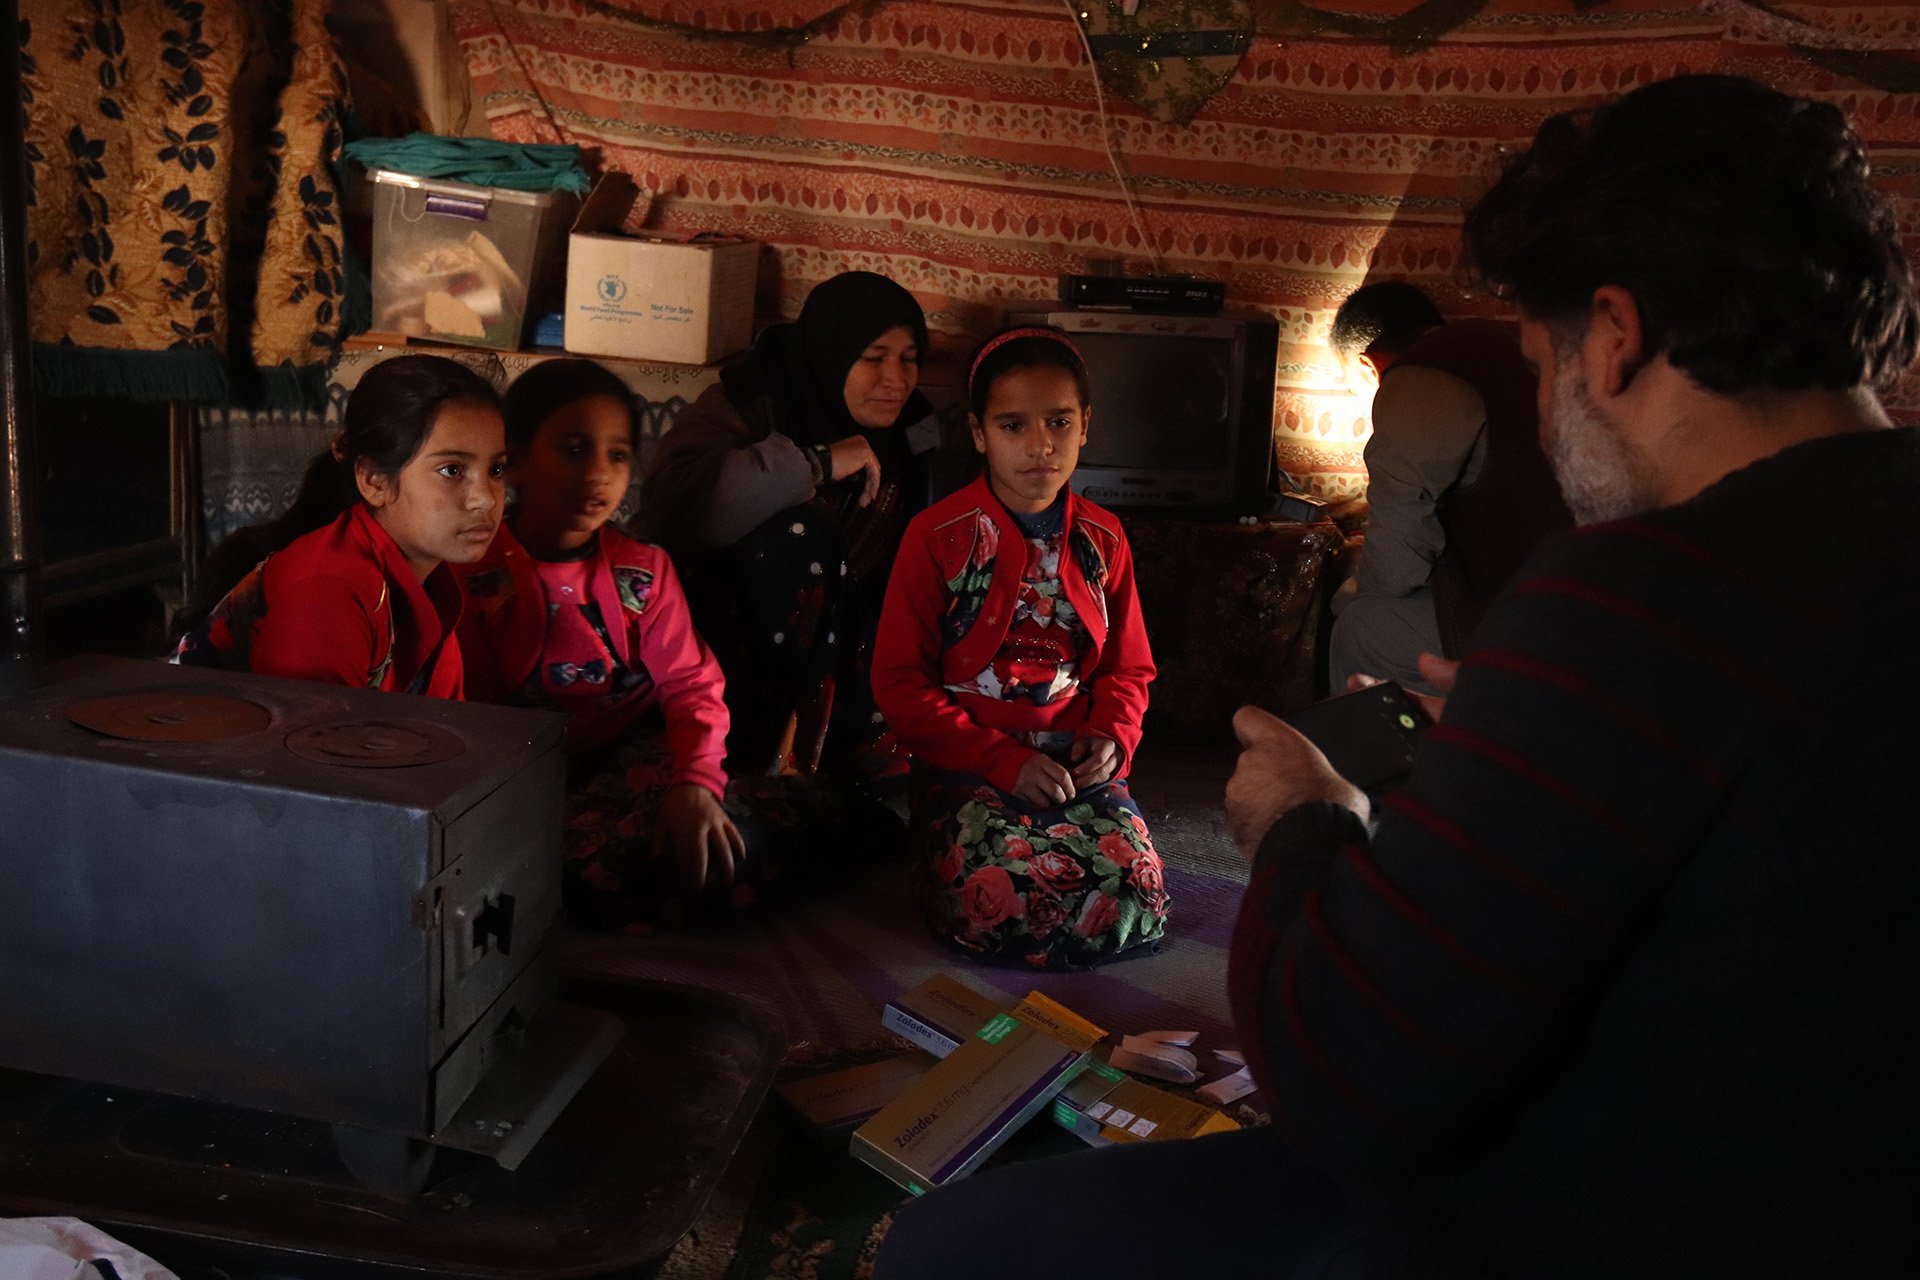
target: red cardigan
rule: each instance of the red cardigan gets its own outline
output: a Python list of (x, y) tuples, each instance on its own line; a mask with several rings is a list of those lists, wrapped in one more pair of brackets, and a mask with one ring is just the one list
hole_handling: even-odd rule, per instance
[[(686, 599), (666, 551), (602, 527), (591, 577), (591, 596), (608, 624), (608, 636), (622, 664), (647, 672), (666, 720), (673, 782), (693, 782), (723, 796), (728, 780), (723, 764), (729, 723), (721, 667), (693, 626)], [(533, 558), (503, 523), (483, 560), (457, 569), (467, 588), (470, 606), (460, 625), (468, 667), (468, 696), (479, 701), (525, 703), (522, 693), (540, 662), (548, 627), (548, 600)], [(633, 704), (634, 720), (656, 705), (650, 700)], [(589, 749), (601, 743), (574, 741), (575, 749)]]
[[(1024, 534), (982, 477), (915, 517), (907, 528), (889, 581), (872, 663), (873, 692), (890, 729), (915, 757), (938, 768), (974, 774), (1009, 792), (1032, 750), (1010, 734), (1041, 729), (1100, 734), (1119, 744), (1123, 774), (1138, 744), (1154, 666), (1137, 599), (1130, 548), (1117, 519), (1104, 509), (1069, 492), (1064, 527), (1070, 543), (1076, 529), (1084, 533), (1100, 561), (1091, 580), (1070, 548), (1061, 555), (1062, 589), (1087, 628), (1091, 648), (1082, 663), (1080, 688), (1073, 696), (1050, 705), (998, 700), (945, 687), (970, 680), (990, 663), (1006, 638), (1027, 560)], [(997, 534), (992, 583), (975, 623), (950, 647), (945, 646), (940, 621), (953, 603), (951, 584)]]
[(205, 626), (205, 644), (221, 656), (217, 664), (243, 667), (257, 673), (390, 691), (407, 691), (430, 658), (434, 665), (422, 693), (457, 700), (463, 691), (463, 660), (454, 631), (464, 603), (460, 586), (445, 564), (421, 582), (395, 542), (359, 502), (333, 523), (302, 536), (267, 558), (223, 599)]

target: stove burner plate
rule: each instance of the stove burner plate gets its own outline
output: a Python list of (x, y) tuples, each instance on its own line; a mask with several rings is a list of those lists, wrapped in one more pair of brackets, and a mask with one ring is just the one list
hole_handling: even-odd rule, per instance
[(466, 742), (454, 732), (429, 723), (398, 720), (358, 720), (307, 726), (289, 735), (285, 744), (292, 753), (313, 762), (357, 768), (396, 768), (436, 763), (459, 757), (466, 749)]
[(153, 690), (81, 700), (62, 708), (67, 719), (77, 725), (111, 737), (136, 741), (201, 742), (251, 735), (269, 728), (273, 718), (270, 709), (250, 700), (224, 695)]

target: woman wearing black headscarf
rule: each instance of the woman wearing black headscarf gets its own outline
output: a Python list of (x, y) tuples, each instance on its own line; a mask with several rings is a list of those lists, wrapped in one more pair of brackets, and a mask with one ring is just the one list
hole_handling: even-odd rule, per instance
[(928, 343), (924, 314), (910, 292), (875, 272), (847, 272), (824, 281), (809, 294), (797, 321), (765, 329), (751, 352), (679, 416), (650, 461), (640, 494), (639, 533), (669, 549), (681, 570), (697, 626), (723, 665), (732, 720), (728, 766), (735, 775), (778, 769), (790, 727), (792, 763), (807, 770), (871, 746), (882, 732), (868, 689), (867, 661), (885, 585), (907, 520), (927, 502), (927, 451), (937, 440), (931, 405), (918, 392), (918, 362)]

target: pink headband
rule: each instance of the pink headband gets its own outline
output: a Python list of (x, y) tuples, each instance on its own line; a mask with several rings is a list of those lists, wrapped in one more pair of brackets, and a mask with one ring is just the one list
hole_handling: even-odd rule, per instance
[(973, 397), (975, 380), (982, 364), (993, 352), (1008, 343), (1019, 339), (1038, 338), (1054, 341), (1065, 347), (1073, 356), (1076, 363), (1084, 370), (1085, 366), (1084, 358), (1072, 341), (1059, 331), (1044, 326), (1024, 326), (1007, 330), (990, 339), (974, 357), (969, 371), (967, 388), (970, 401)]

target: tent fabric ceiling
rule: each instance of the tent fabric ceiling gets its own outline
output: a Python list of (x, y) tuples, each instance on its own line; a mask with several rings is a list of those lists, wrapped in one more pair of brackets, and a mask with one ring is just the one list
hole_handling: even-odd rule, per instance
[[(1332, 309), (1369, 275), (1414, 279), (1451, 310), (1494, 312), (1495, 303), (1460, 297), (1452, 278), (1460, 220), (1505, 145), (1527, 138), (1543, 116), (1680, 72), (1716, 70), (1749, 75), (1841, 105), (1864, 135), (1903, 225), (1920, 249), (1920, 95), (1877, 91), (1824, 70), (1746, 19), (1747, 6), (1621, 0), (1577, 10), (1565, 0), (1497, 0), (1429, 50), (1407, 56), (1364, 38), (1255, 39), (1232, 82), (1188, 124), (1165, 124), (1106, 94), (1113, 142), (1130, 174), (1151, 254), (1117, 188), (1078, 31), (1057, 0), (888, 3), (791, 52), (724, 38), (690, 40), (620, 18), (617, 5), (582, 6), (557, 0), (452, 0), (452, 16), (472, 75), (477, 106), (500, 138), (581, 142), (656, 195), (653, 225), (682, 232), (724, 227), (774, 245), (781, 268), (764, 309), (792, 316), (811, 284), (846, 268), (879, 269), (906, 284), (926, 304), (936, 340), (930, 381), (950, 380), (955, 355), (995, 322), (992, 298), (1051, 299), (1057, 275), (1114, 260), (1225, 279), (1232, 304), (1269, 310), (1283, 325), (1275, 424), (1281, 466), (1329, 497), (1360, 492), (1367, 403), (1323, 346)], [(1802, 0), (1794, 10), (1822, 28), (1869, 34), (1883, 47), (1920, 47), (1920, 7)], [(821, 7), (798, 0), (700, 5), (702, 22), (739, 28), (802, 23)], [(1920, 384), (1910, 381), (1893, 400), (1896, 413), (1920, 419)], [(645, 5), (645, 12), (689, 17), (689, 6)]]

